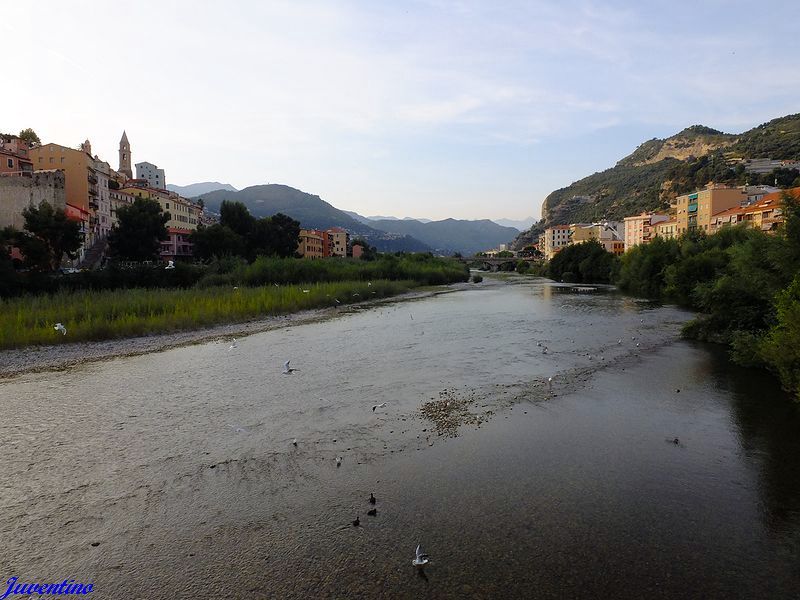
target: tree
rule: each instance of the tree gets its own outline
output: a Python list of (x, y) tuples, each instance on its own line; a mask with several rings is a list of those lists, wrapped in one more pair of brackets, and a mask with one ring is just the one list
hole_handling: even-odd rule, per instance
[(54, 209), (49, 203), (43, 203), (38, 207), (29, 207), (23, 210), (23, 216), (25, 220), (24, 228), (28, 234), (24, 233), (17, 236), (16, 243), (25, 257), (25, 265), (32, 269), (43, 271), (50, 271), (58, 269), (65, 254), (72, 259), (76, 257), (83, 241), (79, 223), (67, 219), (65, 212), (61, 209)]
[(241, 202), (232, 202), (227, 200), (223, 200), (220, 209), (220, 224), (228, 227), (240, 236), (247, 237), (251, 232), (256, 220), (249, 212), (246, 206)]
[(281, 213), (277, 213), (270, 218), (272, 235), (271, 252), (280, 257), (289, 257), (294, 256), (297, 251), (299, 241), (300, 223), (288, 216)]
[(22, 130), (21, 130), (18, 136), (21, 139), (27, 142), (29, 146), (33, 147), (41, 145), (41, 141), (39, 137), (32, 128), (27, 128)]
[(169, 213), (162, 213), (159, 203), (151, 199), (137, 198), (133, 204), (121, 207), (117, 210), (118, 226), (114, 228), (109, 236), (109, 250), (111, 255), (119, 259), (136, 261), (157, 260), (160, 253), (160, 241), (169, 238), (166, 225), (169, 220)]
[(617, 257), (606, 251), (602, 244), (594, 240), (564, 247), (550, 262), (548, 266), (548, 276), (555, 280), (561, 280), (579, 283), (608, 283), (611, 278), (611, 272)]
[(219, 224), (215, 224), (207, 227), (200, 227), (190, 235), (190, 240), (193, 245), (193, 253), (196, 258), (205, 260), (213, 257), (234, 256), (243, 256), (245, 249), (245, 240), (227, 226)]

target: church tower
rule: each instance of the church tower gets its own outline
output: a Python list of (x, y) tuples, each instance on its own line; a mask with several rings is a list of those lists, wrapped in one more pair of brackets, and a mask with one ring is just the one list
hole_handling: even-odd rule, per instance
[(125, 131), (123, 131), (119, 146), (119, 167), (118, 172), (124, 175), (129, 179), (133, 179), (133, 175), (131, 167), (131, 156), (130, 145)]

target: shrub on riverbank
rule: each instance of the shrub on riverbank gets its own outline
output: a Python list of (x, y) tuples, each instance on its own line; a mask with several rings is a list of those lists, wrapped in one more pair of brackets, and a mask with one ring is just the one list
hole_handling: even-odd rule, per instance
[[(93, 291), (61, 292), (56, 294), (0, 300), (0, 349), (34, 345), (120, 338), (198, 328), (228, 322), (233, 322), (315, 308), (329, 307), (400, 294), (420, 284), (409, 280), (374, 280), (370, 282), (360, 281), (346, 281), (284, 286), (240, 287), (234, 290), (231, 286), (184, 290), (178, 289)], [(67, 334), (63, 335), (53, 328), (59, 321), (67, 328)]]

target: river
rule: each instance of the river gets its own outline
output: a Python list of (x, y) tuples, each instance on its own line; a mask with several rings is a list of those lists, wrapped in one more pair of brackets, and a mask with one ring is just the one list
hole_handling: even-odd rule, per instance
[[(539, 279), (512, 278), (423, 299), (343, 311), (331, 319), (264, 332), (230, 342), (204, 343), (146, 355), (88, 363), (68, 370), (24, 374), (0, 381), (2, 468), (0, 476), (0, 595), (8, 578), (46, 583), (70, 578), (93, 585), (94, 598), (797, 598), (800, 583), (800, 416), (772, 378), (731, 366), (718, 348), (682, 342), (677, 333), (690, 314), (599, 289), (585, 292)], [(432, 562), (421, 572), (410, 565), (419, 542)], [(370, 492), (377, 498), (375, 517), (368, 515)], [(299, 371), (282, 375), (285, 359)]]

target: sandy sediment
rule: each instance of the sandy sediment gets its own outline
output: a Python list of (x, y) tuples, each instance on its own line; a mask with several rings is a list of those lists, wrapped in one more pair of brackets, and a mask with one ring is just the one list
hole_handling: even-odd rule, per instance
[(228, 338), (245, 336), (289, 326), (310, 323), (332, 318), (378, 304), (419, 299), (466, 288), (469, 284), (455, 284), (434, 290), (413, 291), (400, 295), (336, 307), (303, 311), (286, 315), (278, 315), (242, 322), (224, 324), (202, 329), (180, 331), (139, 337), (100, 341), (69, 343), (4, 350), (0, 351), (0, 379), (12, 377), (24, 373), (66, 369), (76, 365), (113, 358), (158, 352), (177, 347)]

